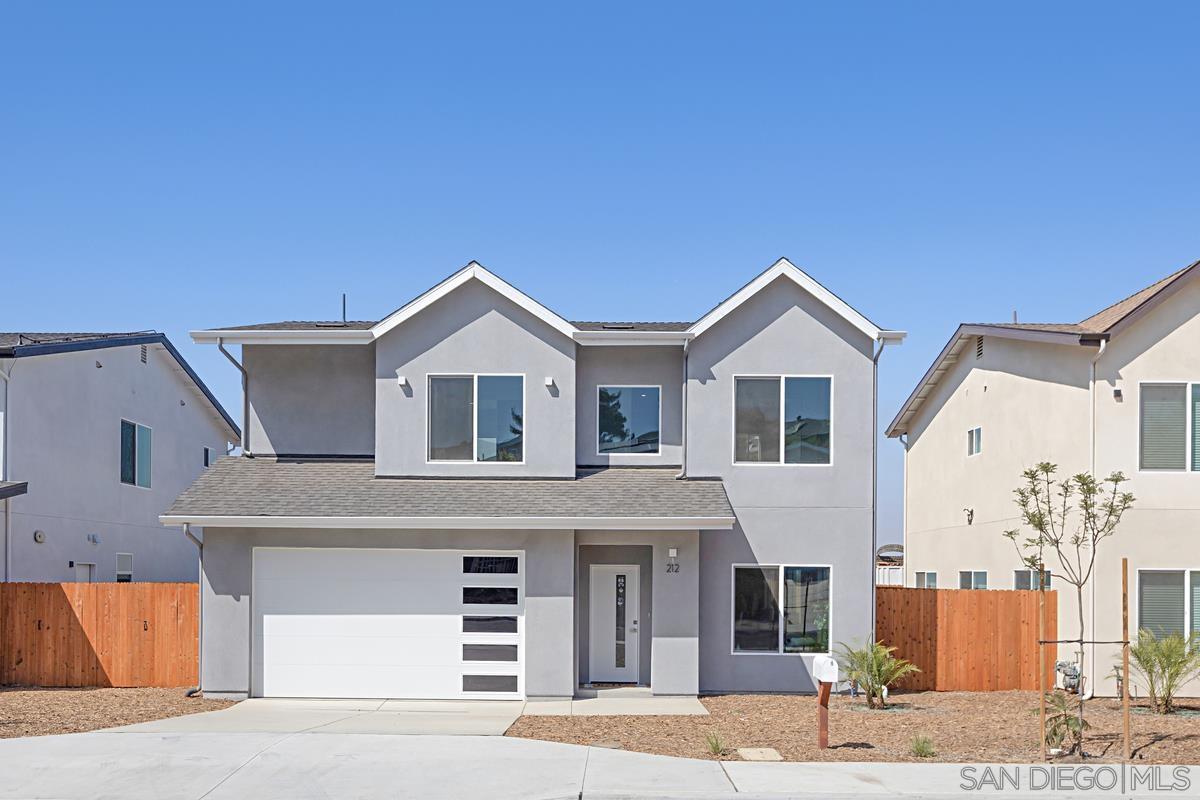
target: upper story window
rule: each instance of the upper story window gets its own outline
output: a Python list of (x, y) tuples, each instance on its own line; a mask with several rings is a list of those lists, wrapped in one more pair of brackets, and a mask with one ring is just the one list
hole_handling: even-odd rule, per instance
[(212, 462), (212, 449), (206, 446), (203, 449), (203, 466), (206, 468), (210, 467)]
[(813, 464), (826, 465), (831, 463), (831, 404), (832, 382), (831, 377), (787, 376), (754, 377), (735, 377), (734, 463)]
[(454, 375), (456, 376), (429, 376), (428, 437), (428, 461), (489, 462), (520, 463), (524, 461), (523, 436), (524, 375)]
[(121, 483), (147, 488), (151, 488), (152, 456), (152, 430), (148, 427), (125, 420), (121, 420), (120, 457), (120, 479)]
[(598, 435), (596, 452), (600, 455), (621, 454), (658, 454), (660, 450), (661, 404), (661, 389), (657, 386), (599, 386), (597, 404)]
[(914, 584), (915, 588), (920, 588), (937, 589), (937, 572), (931, 572), (919, 571), (915, 573), (915, 580)]
[[(1038, 580), (1033, 570), (1026, 568), (1014, 570), (1014, 589), (1019, 590), (1036, 590), (1038, 587)], [(1048, 590), (1051, 588), (1051, 573), (1043, 569), (1040, 574), (1041, 587)]]
[(987, 581), (987, 571), (959, 571), (959, 589), (966, 589), (986, 590), (988, 588)]
[(976, 427), (967, 432), (968, 443), (967, 454), (970, 457), (980, 453), (982, 444), (981, 439), (981, 427)]
[(1174, 383), (1147, 383), (1140, 386), (1140, 447), (1139, 468), (1148, 471), (1171, 471), (1200, 470), (1200, 459), (1196, 456), (1200, 447), (1200, 384)]

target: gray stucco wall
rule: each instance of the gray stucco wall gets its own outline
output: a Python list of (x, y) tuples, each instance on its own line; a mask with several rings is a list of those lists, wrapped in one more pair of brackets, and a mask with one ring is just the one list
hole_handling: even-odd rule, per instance
[[(701, 536), (701, 635), (700, 678), (702, 691), (811, 691), (811, 656), (777, 655), (733, 655), (731, 638), (732, 568), (733, 563), (824, 565), (831, 566), (831, 644), (869, 639), (873, 594), (873, 558), (871, 538), (872, 432), (872, 387), (871, 340), (788, 280), (781, 278), (697, 339), (690, 345), (688, 398), (689, 428), (688, 471), (691, 476), (721, 477), (739, 521), (733, 531), (704, 531)], [(744, 375), (832, 375), (832, 463), (828, 465), (733, 465), (733, 377)]]
[(249, 374), (250, 418), (250, 446), (254, 454), (308, 454), (368, 455), (374, 453), (375, 441), (375, 344), (360, 345), (245, 345), (242, 350), (243, 362)]
[(252, 579), (252, 551), (254, 547), (337, 547), (447, 549), (517, 549), (525, 551), (525, 688), (529, 697), (569, 697), (575, 692), (572, 638), (573, 616), (574, 536), (572, 531), (440, 531), (398, 532), (312, 529), (308, 530), (246, 529), (224, 528), (206, 530), (202, 564), (202, 688), (208, 693), (242, 695), (251, 691)]
[[(683, 353), (681, 347), (590, 346), (579, 348), (576, 367), (577, 398), (575, 442), (576, 462), (582, 465), (632, 465), (636, 466), (677, 465), (681, 463), (682, 439), (682, 387)], [(660, 386), (661, 420), (659, 455), (623, 454), (603, 455), (597, 454), (597, 392), (600, 385), (637, 385)]]
[[(575, 429), (575, 345), (572, 340), (481, 283), (471, 281), (376, 341), (375, 389), (376, 395), (376, 472), (381, 475), (414, 475), (516, 477), (574, 477), (575, 468), (573, 440)], [(428, 375), (506, 373), (525, 375), (524, 463), (427, 463)], [(397, 371), (408, 379), (408, 387), (398, 386)], [(554, 386), (545, 387), (545, 378), (553, 378)]]

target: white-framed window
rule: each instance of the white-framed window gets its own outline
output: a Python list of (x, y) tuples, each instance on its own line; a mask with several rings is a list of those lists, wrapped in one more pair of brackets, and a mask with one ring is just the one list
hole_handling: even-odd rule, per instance
[(1169, 570), (1143, 569), (1138, 571), (1138, 607), (1137, 611), (1138, 629), (1148, 629), (1159, 637), (1179, 634), (1186, 637), (1192, 634), (1200, 635), (1200, 570)]
[(737, 464), (830, 465), (832, 460), (832, 377), (795, 375), (763, 376), (734, 376), (734, 424), (733, 461)]
[(919, 571), (915, 573), (914, 584), (915, 588), (920, 588), (937, 589), (937, 573), (932, 571)]
[(523, 463), (525, 376), (518, 374), (471, 374), (467, 375), (428, 375), (427, 458), (431, 462)]
[(1143, 471), (1200, 471), (1200, 383), (1170, 382), (1148, 382), (1139, 384), (1139, 469)]
[[(1014, 570), (1014, 589), (1019, 590), (1034, 590), (1038, 588), (1037, 579), (1033, 570), (1026, 568)], [(1050, 589), (1052, 580), (1051, 573), (1045, 569), (1040, 572), (1042, 588)]]
[(151, 488), (152, 460), (152, 430), (146, 426), (122, 419), (120, 423), (120, 483), (147, 488)]
[(959, 571), (959, 589), (977, 589), (984, 590), (988, 588), (988, 580), (987, 571), (968, 571)]
[(116, 553), (115, 560), (115, 580), (119, 583), (125, 583), (132, 582), (133, 578), (133, 554), (129, 553)]
[(731, 649), (734, 654), (793, 654), (829, 653), (831, 638), (831, 568), (826, 565), (781, 565), (733, 564), (731, 611), (732, 612)]
[(981, 427), (975, 427), (967, 432), (967, 453), (968, 457), (980, 454), (982, 445), (981, 436), (982, 431)]
[(661, 409), (661, 386), (599, 385), (597, 389), (597, 455), (657, 455), (660, 451)]

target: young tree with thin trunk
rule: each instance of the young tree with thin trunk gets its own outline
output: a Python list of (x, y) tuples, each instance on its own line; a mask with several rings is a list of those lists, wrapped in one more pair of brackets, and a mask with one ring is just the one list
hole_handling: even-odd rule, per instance
[[(1114, 535), (1124, 513), (1134, 502), (1134, 495), (1121, 489), (1127, 478), (1120, 472), (1114, 472), (1100, 482), (1088, 473), (1080, 473), (1061, 481), (1056, 480), (1057, 465), (1043, 462), (1021, 474), (1025, 483), (1014, 491), (1022, 522), (1034, 533), (1023, 538), (1019, 529), (1006, 530), (1003, 535), (1012, 541), (1022, 562), (1038, 576), (1039, 587), (1048, 554), (1053, 554), (1059, 568), (1050, 570), (1055, 577), (1075, 588), (1078, 612), (1078, 663), (1081, 677), (1079, 715), (1082, 729), (1083, 715), (1083, 672), (1085, 653), (1083, 642), (1087, 640), (1083, 597), (1085, 588), (1094, 575), (1099, 543)], [(1082, 756), (1082, 740), (1078, 746)]]

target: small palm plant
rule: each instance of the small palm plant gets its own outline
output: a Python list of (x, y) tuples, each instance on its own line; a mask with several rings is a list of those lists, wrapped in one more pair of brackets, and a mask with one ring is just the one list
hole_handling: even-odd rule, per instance
[[(1050, 748), (1061, 749), (1067, 744), (1065, 751), (1069, 754), (1081, 750), (1084, 731), (1090, 728), (1090, 724), (1080, 716), (1079, 701), (1074, 700), (1064, 692), (1055, 691), (1046, 693), (1047, 708), (1046, 725), (1046, 743)], [(1033, 709), (1034, 714), (1040, 714), (1040, 709)]]
[(886, 694), (885, 689), (910, 674), (920, 672), (918, 667), (906, 660), (897, 658), (891, 654), (898, 648), (887, 646), (880, 642), (875, 642), (859, 648), (852, 648), (844, 644), (839, 644), (839, 659), (842, 669), (849, 680), (857, 684), (865, 693), (869, 708), (886, 708)]
[(1133, 670), (1145, 682), (1151, 705), (1156, 713), (1165, 714), (1172, 713), (1174, 709), (1174, 698), (1180, 687), (1200, 675), (1200, 640), (1195, 633), (1186, 639), (1182, 635), (1174, 634), (1159, 638), (1151, 630), (1143, 629), (1138, 632), (1137, 642), (1130, 647)]

